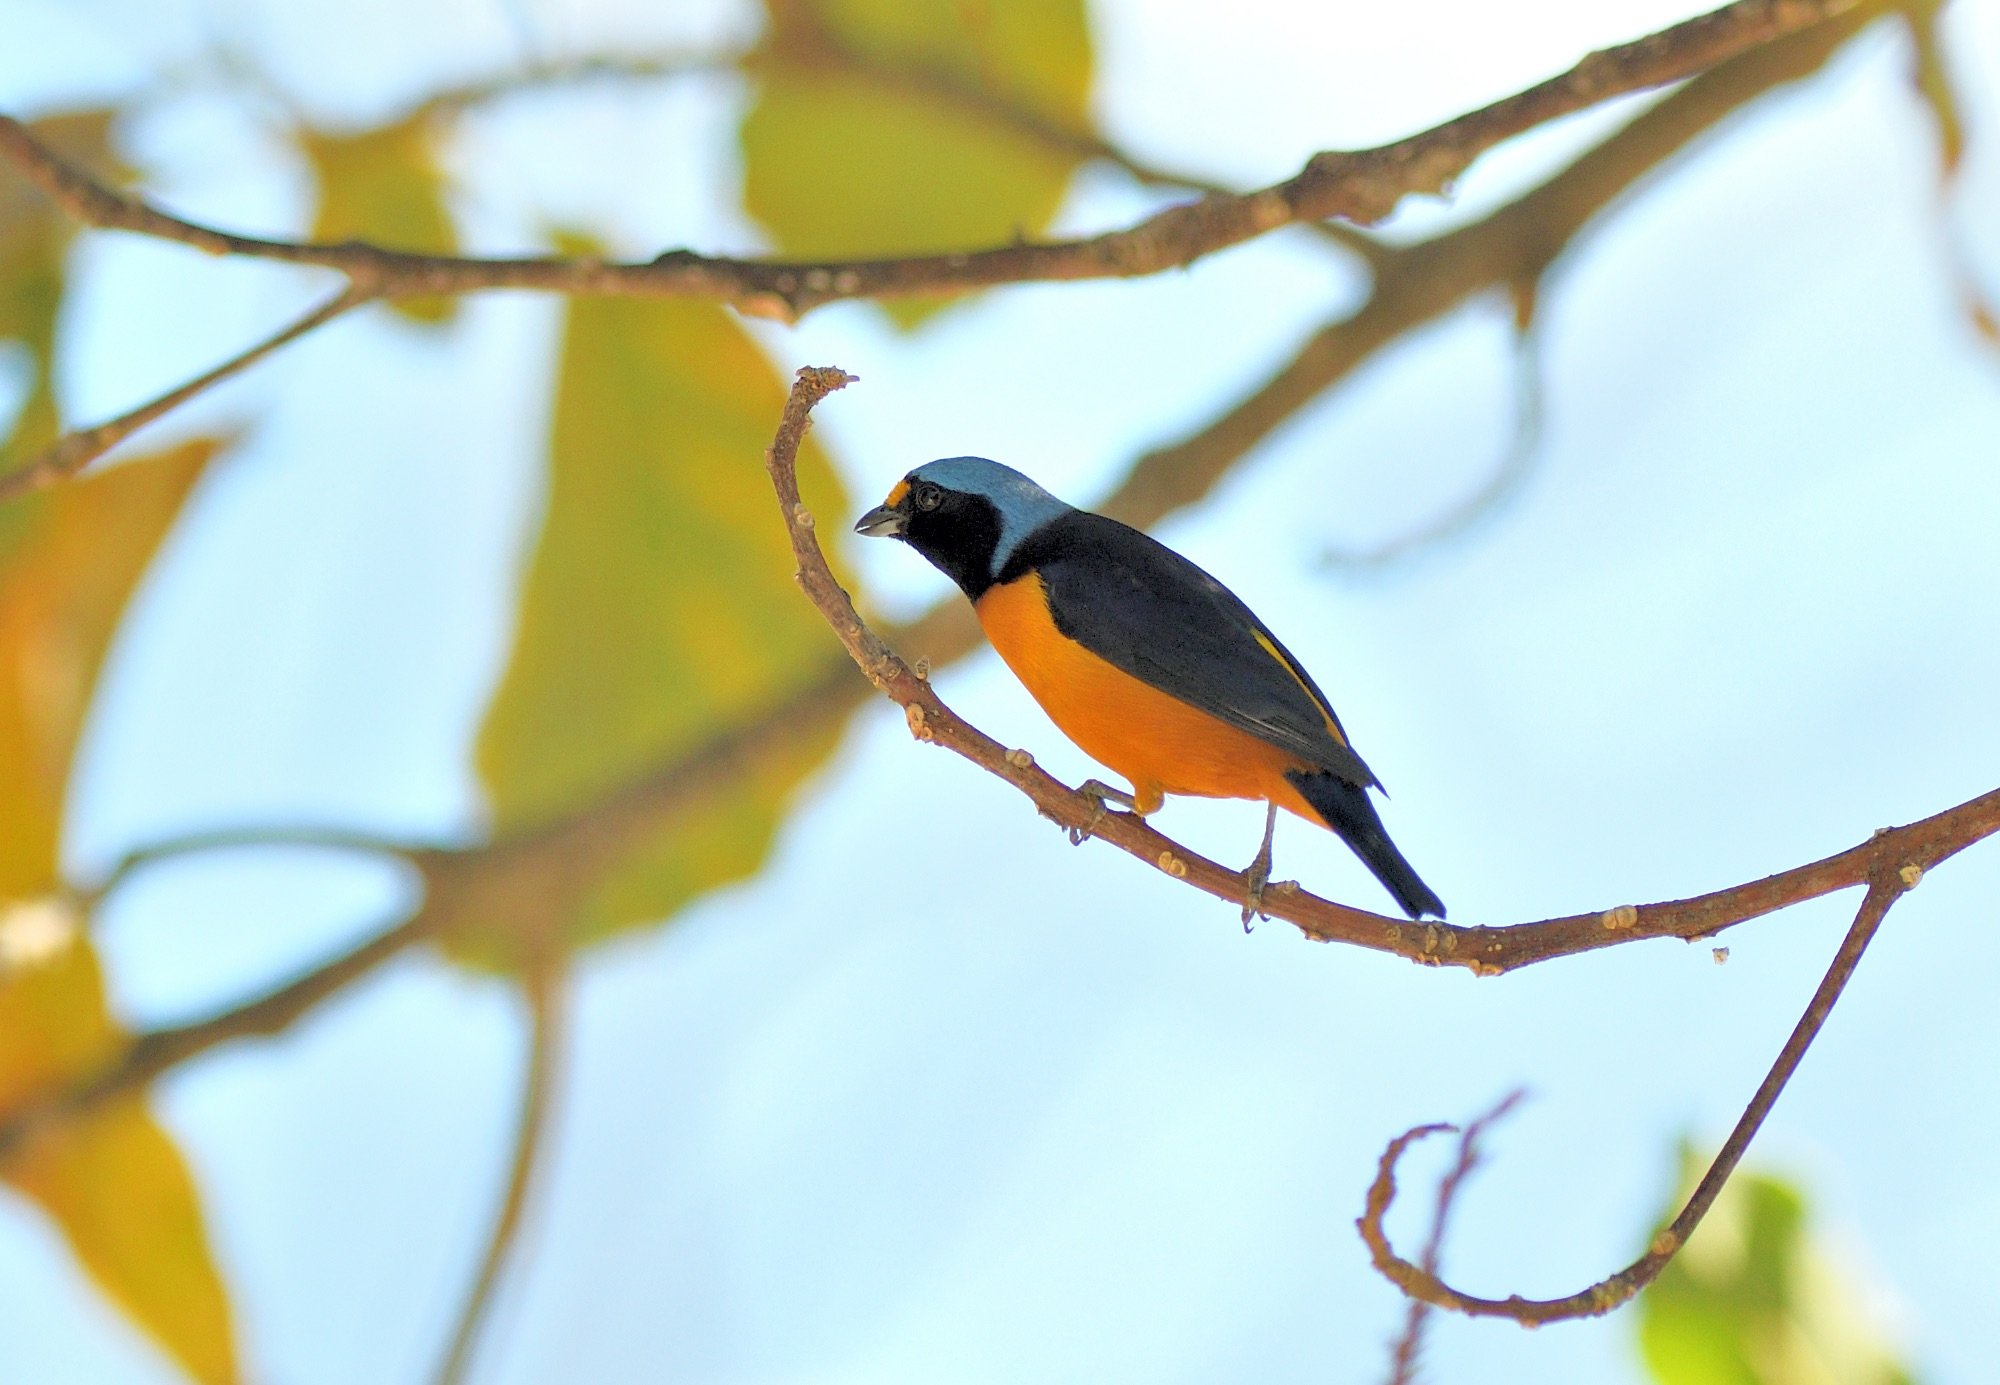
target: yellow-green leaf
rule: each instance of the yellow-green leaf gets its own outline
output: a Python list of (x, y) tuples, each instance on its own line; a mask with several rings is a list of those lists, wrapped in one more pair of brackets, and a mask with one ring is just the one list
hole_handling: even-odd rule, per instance
[[(208, 1247), (197, 1188), (177, 1147), (137, 1096), (118, 1098), (83, 1117), (36, 1133), (9, 1157), (0, 1176), (43, 1208), (61, 1229), (78, 1260), (102, 1290), (196, 1381), (224, 1385), (239, 1379), (228, 1298)], [(101, 1014), (101, 987), (93, 996)]]
[[(29, 377), (23, 407), (0, 441), (0, 470), (11, 469), (54, 439), (60, 429), (51, 378), (57, 326), (65, 284), (66, 254), (77, 224), (10, 165), (0, 160), (0, 342), (16, 342), (28, 355)], [(111, 154), (109, 139), (115, 112), (105, 107), (46, 117), (28, 123), (33, 134), (68, 159), (110, 182), (123, 181), (130, 174)]]
[[(0, 929), (18, 931), (25, 920), (57, 909), (59, 828), (73, 753), (103, 658), (131, 592), (218, 442), (201, 439), (0, 507), (0, 841)], [(56, 1221), (84, 1268), (104, 1291), (198, 1380), (224, 1382), (237, 1378), (226, 1297), (207, 1247), (196, 1190), (173, 1143), (135, 1098), (38, 1132), (0, 1164), (0, 1178), (38, 1203)], [(21, 958), (17, 947), (0, 948), (0, 1112), (92, 1074), (120, 1049), (124, 1036), (109, 1011), (94, 951), (79, 937), (40, 958)]]
[(98, 671), (127, 599), (193, 483), (221, 444), (201, 438), (0, 507), (0, 786), (0, 901), (42, 895), (56, 885), (57, 837), (71, 758)]
[(1085, 131), (1092, 61), (1082, 0), (800, 0), (772, 7), (772, 38), (757, 97), (742, 126), (746, 205), (786, 254), (812, 258), (879, 256), (975, 248), (1041, 232), (1059, 207), (1078, 158), (1070, 148), (1032, 132), (1035, 125)]
[[(1872, 1328), (1851, 1283), (1807, 1236), (1808, 1217), (1802, 1193), (1773, 1176), (1737, 1173), (1685, 1247), (1641, 1297), (1638, 1322), (1642, 1356), (1658, 1385), (1911, 1385), (1912, 1377)], [(1691, 1149), (1682, 1148), (1683, 1196), (1702, 1169)]]
[[(435, 156), (433, 122), (421, 114), (387, 126), (344, 135), (302, 128), (297, 137), (316, 174), (319, 198), (311, 232), (313, 239), (326, 241), (363, 240), (389, 249), (454, 254), (458, 242), (444, 199), (444, 179)], [(412, 320), (434, 324), (452, 319), (457, 301), (449, 296), (396, 299), (391, 307)]]
[[(769, 362), (728, 310), (705, 303), (584, 300), (570, 304), (558, 374), (546, 519), (526, 577), (513, 656), (482, 727), (477, 758), (500, 835), (536, 827), (596, 803), (656, 766), (778, 702), (827, 666), (832, 638), (792, 581), (794, 563), (761, 460), (784, 403), (784, 389)], [(567, 883), (554, 902), (524, 887), (510, 891), (569, 914), (553, 923), (569, 943), (664, 917), (698, 894), (756, 869), (793, 788), (831, 749), (829, 728), (738, 766), (725, 784), (646, 829), (608, 867)], [(533, 923), (487, 916), (456, 940), (457, 952), (488, 964), (519, 965), (519, 941), (509, 931)], [(816, 513), (839, 517), (850, 509), (823, 451), (808, 443), (800, 459), (801, 484)]]

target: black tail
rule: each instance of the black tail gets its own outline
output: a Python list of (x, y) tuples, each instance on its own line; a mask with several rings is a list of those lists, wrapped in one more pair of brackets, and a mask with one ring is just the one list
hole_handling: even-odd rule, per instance
[(1286, 776), (1324, 820), (1350, 847), (1411, 918), (1445, 917), (1445, 906), (1423, 882), (1390, 839), (1366, 789), (1358, 787), (1327, 772), (1292, 772)]

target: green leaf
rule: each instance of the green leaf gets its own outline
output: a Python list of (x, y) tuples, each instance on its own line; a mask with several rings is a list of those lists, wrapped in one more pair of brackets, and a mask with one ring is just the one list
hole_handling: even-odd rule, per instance
[[(456, 253), (458, 239), (444, 201), (444, 179), (435, 157), (433, 126), (428, 116), (419, 114), (394, 124), (347, 135), (301, 128), (297, 139), (316, 173), (319, 199), (311, 231), (312, 239), (327, 241), (362, 240), (389, 249), (449, 254)], [(439, 324), (453, 319), (457, 301), (449, 296), (394, 299), (392, 309), (413, 321)]]
[[(728, 310), (706, 303), (582, 300), (569, 306), (554, 414), (548, 513), (527, 575), (511, 662), (485, 718), (477, 759), (502, 838), (596, 804), (646, 771), (775, 704), (826, 669), (832, 638), (791, 580), (795, 562), (761, 461), (782, 408), (785, 390), (769, 362)], [(520, 931), (554, 925), (569, 944), (663, 918), (697, 895), (755, 871), (795, 786), (828, 754), (838, 728), (826, 727), (734, 765), (694, 801), (620, 845), (604, 868), (581, 869), (550, 898), (542, 888), (509, 887), (523, 916), (506, 920), (503, 907), (469, 919), (453, 943), (458, 954), (486, 965), (522, 966)], [(808, 443), (799, 474), (809, 504), (821, 515), (843, 516), (851, 509), (822, 450)]]
[[(783, 254), (807, 258), (884, 256), (978, 248), (1043, 231), (1059, 207), (1078, 159), (1073, 152), (1007, 119), (1000, 108), (1017, 108), (1028, 120), (1067, 130), (1087, 131), (1092, 59), (1082, 0), (801, 0), (771, 4), (773, 37), (758, 94), (742, 125), (746, 208), (765, 226)], [(924, 313), (897, 312), (906, 325)]]
[[(1805, 1198), (1796, 1188), (1772, 1176), (1737, 1173), (1688, 1243), (1640, 1298), (1639, 1334), (1642, 1357), (1658, 1385), (1911, 1385), (1912, 1377), (1872, 1328), (1852, 1284), (1809, 1238)], [(1704, 1168), (1690, 1148), (1682, 1146), (1683, 1198)]]
[[(81, 936), (65, 935), (58, 886), (59, 831), (73, 754), (99, 670), (128, 599), (188, 493), (221, 443), (205, 439), (116, 466), (0, 509), (0, 786), (0, 950), (0, 1112), (86, 1078), (120, 1050), (125, 1038), (109, 1010), (95, 952)], [(61, 1229), (83, 1267), (103, 1291), (199, 1381), (226, 1382), (237, 1378), (226, 1294), (207, 1246), (197, 1194), (183, 1159), (136, 1097), (38, 1131), (0, 1165), (0, 1178), (39, 1204)], [(45, 957), (20, 955), (29, 923), (54, 940)]]

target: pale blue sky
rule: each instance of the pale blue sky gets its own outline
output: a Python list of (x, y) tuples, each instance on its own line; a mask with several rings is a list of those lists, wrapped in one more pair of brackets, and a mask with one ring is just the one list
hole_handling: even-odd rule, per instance
[[(862, 715), (753, 881), (587, 959), (543, 1194), (476, 1378), (737, 1382), (1378, 1380), (1402, 1311), (1351, 1228), (1383, 1142), (1411, 1123), (1471, 1116), (1520, 1083), (1533, 1089), (1462, 1206), (1447, 1269), (1476, 1292), (1568, 1293), (1629, 1259), (1671, 1181), (1676, 1139), (1719, 1140), (1805, 1003), (1856, 901), (1826, 900), (1731, 933), (1725, 967), (1703, 946), (1649, 943), (1481, 982), (1259, 928), (1102, 845), (1073, 849), (1003, 784), (910, 739), (887, 703)], [(1768, 99), (1634, 198), (1565, 261), (1543, 303), (1546, 439), (1518, 496), (1449, 550), (1365, 579), (1327, 568), (1326, 550), (1389, 538), (1475, 487), (1506, 449), (1512, 397), (1505, 305), (1478, 304), (1398, 344), (1287, 427), (1165, 537), (1230, 583), (1310, 667), (1393, 792), (1390, 827), (1460, 922), (1499, 922), (1701, 891), (1799, 863), (1998, 784), (2000, 361), (1973, 344), (1941, 258), (1931, 137), (1898, 35), (1877, 32), (1809, 88)], [(444, 336), (375, 314), (335, 325), (174, 424), (254, 415), (257, 431), (198, 495), (135, 609), (90, 730), (68, 848), (84, 864), (156, 835), (223, 822), (343, 821), (391, 833), (463, 833), (478, 821), (467, 747), (510, 636), (511, 575), (538, 501), (553, 301), (480, 298)], [(274, 1042), (240, 1045), (175, 1075), (156, 1104), (193, 1159), (255, 1378), (290, 1385), (425, 1377), (497, 1196), (523, 1041), (517, 1007), (497, 985), (412, 957)], [(902, 338), (855, 305), (759, 334), (782, 364), (840, 364), (863, 378), (820, 415), (859, 508), (922, 459), (985, 452), (1083, 503), (1257, 379), (1361, 286), (1338, 261), (1289, 233), (1147, 282), (1011, 289)], [(2000, 897), (2000, 847), (1955, 859), (1900, 905), (1752, 1156), (1805, 1185), (1820, 1228), (1933, 1385), (1985, 1380), (1999, 1210), (1991, 1081), (2000, 1052), (1979, 941)], [(1246, 183), (1284, 175), (1313, 150), (1394, 136), (1540, 78), (1584, 51), (1684, 16), (1666, 3), (1296, 7), (1097, 4), (1102, 120), (1146, 157)], [(214, 35), (233, 36), (316, 119), (365, 121), (436, 79), (518, 60), (517, 11), (549, 53), (747, 31), (738, 10), (651, 20), (644, 3), (227, 5), (1, 0), (0, 108), (31, 111), (128, 90)], [(469, 234), (497, 250), (554, 221), (598, 224), (622, 251), (756, 244), (729, 209), (736, 87), (708, 82), (517, 103), (475, 123), (452, 153)], [(235, 997), (390, 916), (406, 886), (381, 868), (275, 852), (160, 870), (117, 899), (101, 934), (121, 1011), (153, 1023)], [(316, 291), (278, 270), (108, 239), (87, 244), (64, 398), (89, 419), (230, 352)], [(154, 1382), (159, 1359), (90, 1294), (34, 1213), (0, 1198), (0, 1380)], [(135, 151), (173, 205), (232, 226), (297, 229), (300, 175), (233, 97), (180, 102), (133, 126)], [(1429, 1356), (1436, 1382), (1637, 1381), (1630, 1316), (1541, 1331), (1443, 1321)], [(1960, 0), (1947, 22), (1974, 137), (1955, 225), (1987, 285), (2000, 285), (1996, 6)], [(968, 718), (1073, 780), (1092, 772), (989, 655), (943, 672), (939, 690)], [(1593, 116), (1510, 150), (1398, 223), (1413, 233), (1494, 201), (1603, 125)], [(1372, 908), (1381, 893), (1331, 837), (1285, 823), (1278, 872)], [(1180, 802), (1160, 825), (1220, 860), (1248, 859), (1260, 824), (1255, 806)], [(857, 544), (852, 557), (878, 609), (912, 610), (948, 588), (903, 548)], [(1072, 229), (1129, 221), (1150, 196), (1091, 173), (1062, 215)]]

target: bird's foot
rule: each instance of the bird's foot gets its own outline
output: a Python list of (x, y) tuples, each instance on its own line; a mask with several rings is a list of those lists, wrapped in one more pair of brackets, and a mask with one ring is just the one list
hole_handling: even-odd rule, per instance
[(1094, 778), (1079, 786), (1077, 792), (1092, 801), (1093, 807), (1091, 814), (1082, 826), (1067, 829), (1071, 845), (1078, 845), (1093, 836), (1096, 828), (1108, 810), (1107, 803), (1116, 802), (1136, 812), (1135, 797)]
[(1251, 932), (1253, 917), (1269, 918), (1262, 908), (1264, 890), (1269, 883), (1272, 867), (1272, 850), (1276, 807), (1271, 805), (1267, 807), (1267, 822), (1262, 842), (1256, 856), (1243, 872), (1245, 895), (1241, 916), (1241, 920), (1245, 933)]
[(1245, 897), (1241, 913), (1241, 921), (1246, 934), (1252, 930), (1254, 918), (1267, 919), (1271, 916), (1263, 911), (1263, 897), (1270, 878), (1270, 864), (1268, 856), (1260, 855), (1259, 859), (1244, 871)]

